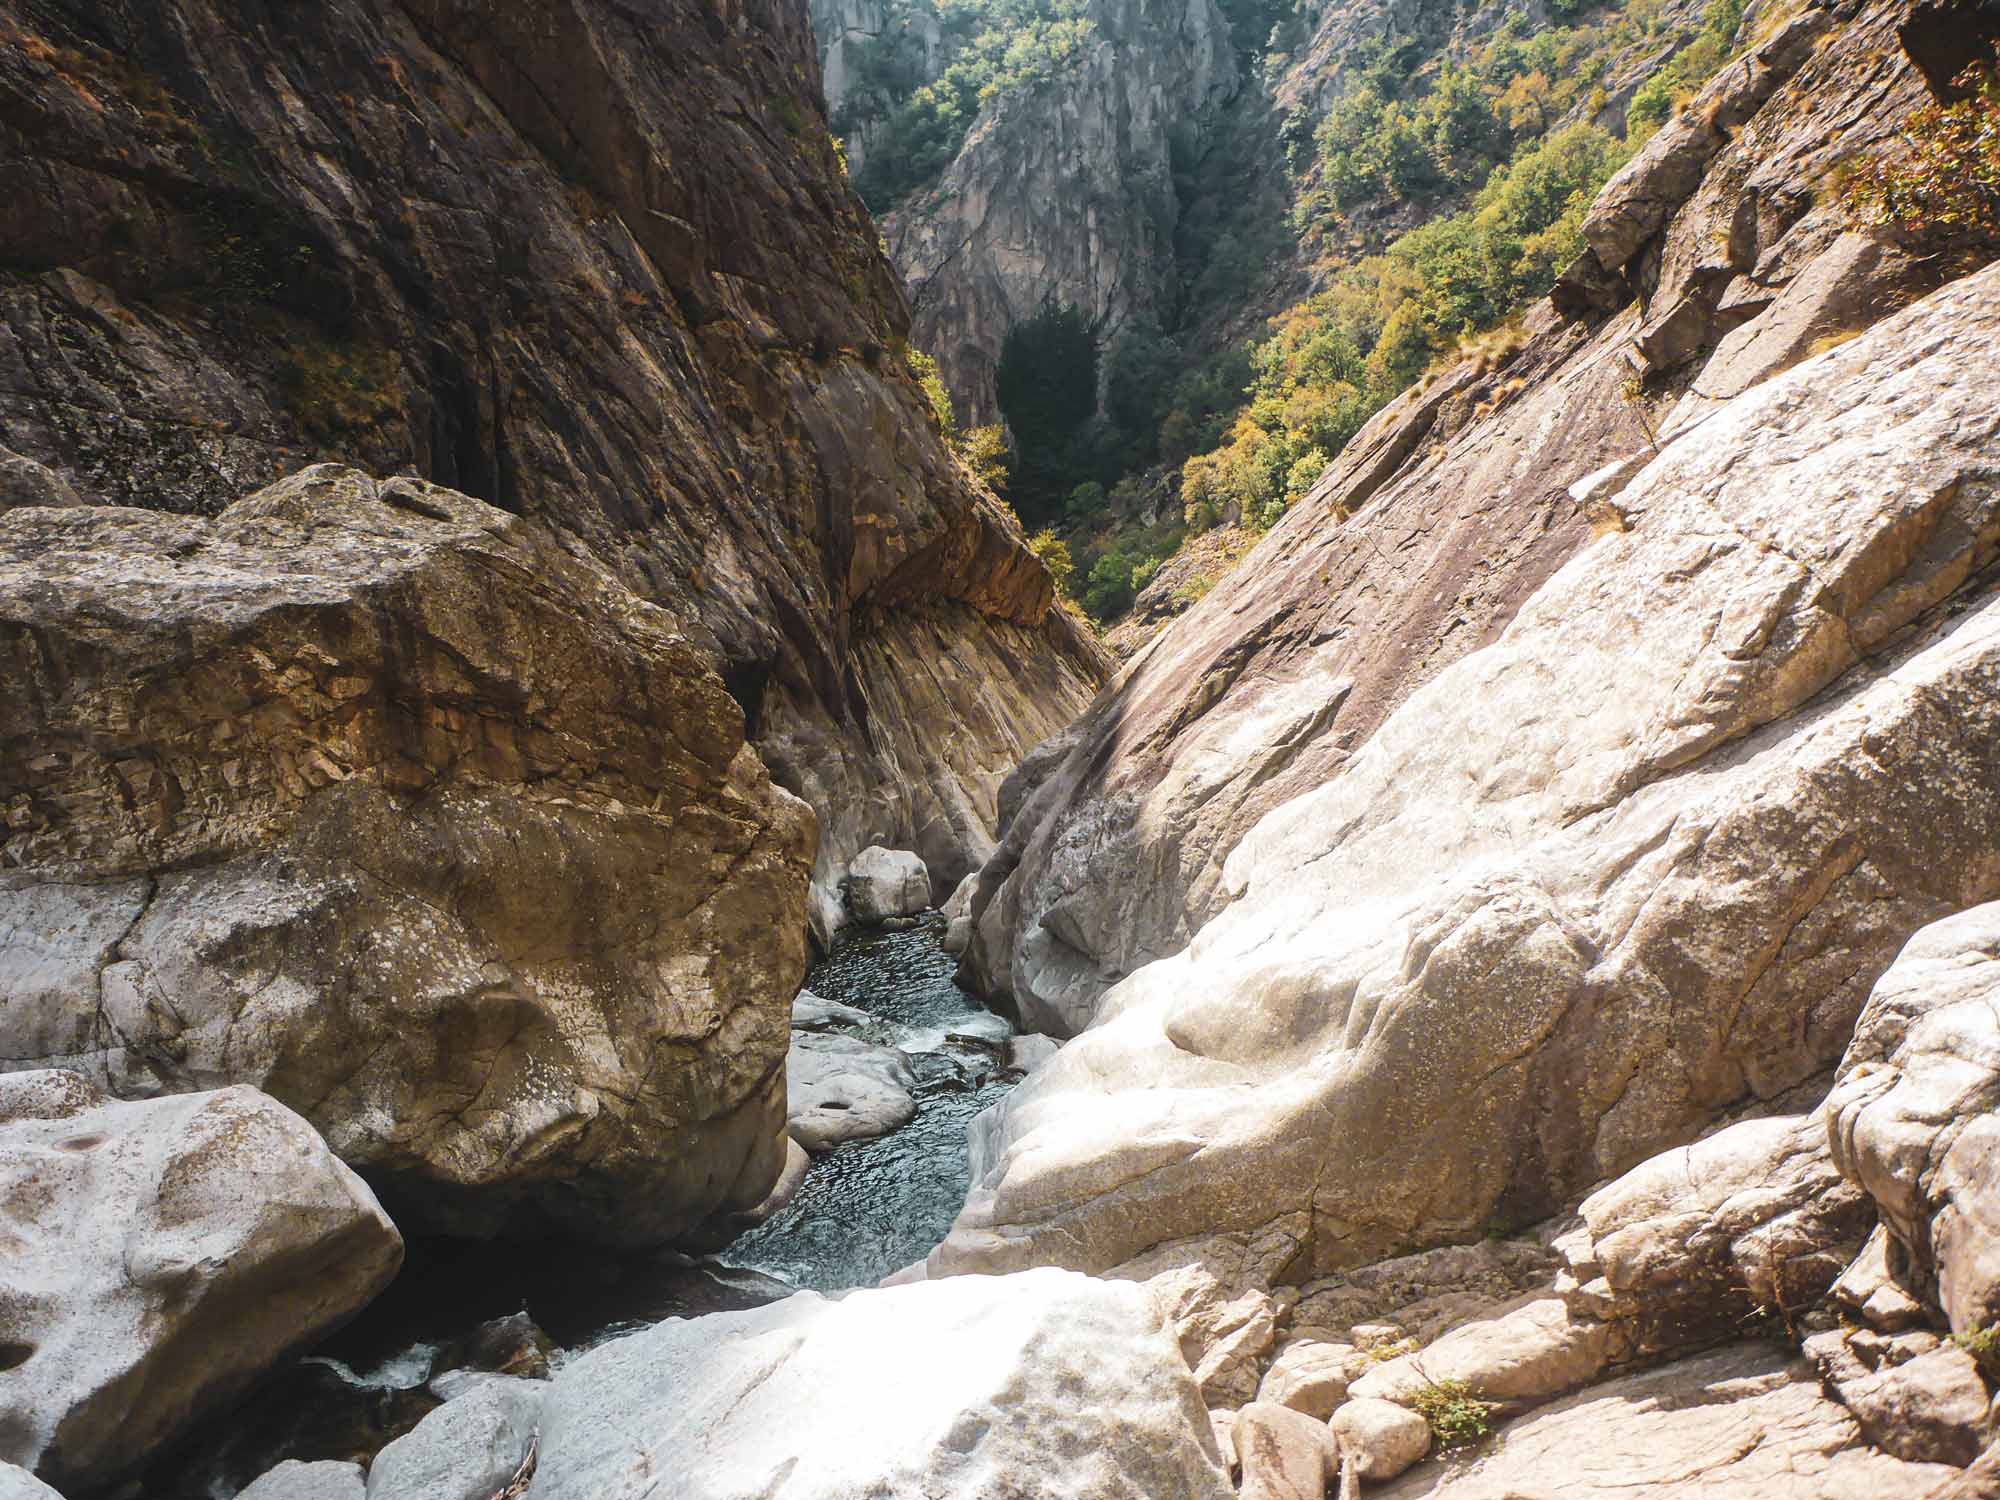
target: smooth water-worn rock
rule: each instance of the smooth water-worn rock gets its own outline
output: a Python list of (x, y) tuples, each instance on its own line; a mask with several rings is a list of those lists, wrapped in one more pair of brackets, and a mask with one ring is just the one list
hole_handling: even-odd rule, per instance
[(1855, 1031), (1827, 1106), (1829, 1138), (1839, 1169), (1869, 1195), (1898, 1251), (1895, 1264), (1910, 1276), (1910, 1290), (1938, 1309), (1954, 1332), (1971, 1336), (2000, 1323), (2000, 1087), (2000, 904), (1986, 904), (1945, 919), (1914, 934), (1876, 985)]
[(788, 1008), (806, 966), (805, 899), (814, 846), (810, 811), (771, 781), (745, 740), (742, 711), (671, 614), (641, 600), (543, 526), (431, 484), (323, 465), (238, 501), (212, 519), (97, 506), (0, 514), (0, 673), (21, 687), (0, 700), (0, 788), (8, 813), (0, 887), (0, 1049), (9, 1059), (79, 1068), (122, 1095), (250, 1082), (303, 1113), (346, 1162), (369, 1171), (411, 1226), (473, 1233), (553, 1227), (621, 1244), (661, 1243), (763, 1199), (784, 1163), (782, 1079)]
[(918, 1111), (913, 1092), (919, 1082), (907, 1056), (899, 1050), (841, 1034), (800, 1033), (794, 1036), (787, 1062), (788, 1130), (792, 1140), (809, 1152), (821, 1152), (846, 1141), (876, 1138), (907, 1124)]
[(1251, 1235), (1304, 1214), (1287, 1269), (1292, 1278), (1554, 1212), (1597, 1182), (1692, 1134), (1736, 1100), (1788, 1090), (1839, 1058), (1872, 983), (1911, 931), (2000, 887), (2000, 604), (1983, 572), (2000, 551), (2000, 487), (1990, 457), (2000, 413), (2000, 268), (1988, 268), (1747, 393), (1661, 447), (1618, 494), (1626, 529), (1605, 531), (1526, 600), (1502, 636), (1412, 693), (1330, 781), (1271, 811), (1227, 858), (1229, 905), (1182, 954), (1137, 971), (1105, 996), (1095, 1025), (1030, 1077), (982, 1128), (984, 1173), (932, 1270), (1003, 1269), (1047, 1260), (1100, 1271), (1168, 1241), (1220, 1233)]
[(1341, 1404), (1333, 1414), (1330, 1427), (1342, 1453), (1350, 1457), (1359, 1480), (1381, 1482), (1395, 1478), (1427, 1455), (1432, 1445), (1432, 1431), (1423, 1417), (1405, 1406), (1377, 1398), (1359, 1397)]
[(1891, 1496), (1921, 1497), (1954, 1473), (1943, 1465), (1906, 1463), (1867, 1446), (1849, 1413), (1822, 1395), (1808, 1368), (1768, 1345), (1740, 1344), (1592, 1388), (1504, 1426), (1499, 1441), (1459, 1465), (1425, 1465), (1370, 1495), (1390, 1500), (1501, 1500), (1505, 1497), (1559, 1495), (1565, 1500), (1703, 1500), (1723, 1496), (1755, 1496), (1762, 1500), (1885, 1500)]
[(272, 1366), (336, 1328), (386, 1286), (402, 1260), (402, 1240), (367, 1188), (295, 1113), (247, 1086), (138, 1102), (108, 1102), (76, 1074), (34, 1072), (0, 1075), (0, 1241), (6, 1248), (0, 1343), (8, 1355), (0, 1375), (0, 1456), (80, 1492), (120, 1478), (199, 1418), (227, 1405)]
[(1096, 1500), (1230, 1500), (1207, 1414), (1174, 1344), (1138, 1287), (1042, 1270), (1004, 1278), (960, 1278), (850, 1294), (837, 1302), (807, 1292), (755, 1312), (668, 1323), (596, 1349), (559, 1373), (544, 1414), (540, 1455), (530, 1500), (632, 1500), (670, 1493), (685, 1500), (859, 1500), (865, 1496), (921, 1494), (947, 1500), (994, 1496), (1092, 1496)]
[(821, 815), (814, 916), (831, 932), (845, 862), (871, 842), (915, 849), (952, 883), (991, 849), (998, 783), (1023, 752), (1066, 722), (1100, 679), (1104, 655), (1065, 612), (1015, 521), (956, 465), (900, 352), (909, 328), (903, 292), (829, 139), (805, 5), (756, 0), (722, 13), (691, 0), (632, 6), (604, 0), (326, 0), (281, 29), (255, 0), (63, 3), (12, 9), (0, 77), (9, 112), (14, 210), (0, 230), (0, 424), (7, 446), (102, 502), (208, 514), (310, 462), (337, 457), (380, 474), (410, 471), (538, 521), (611, 568), (635, 595), (673, 610), (734, 697), (772, 775)]
[(489, 1500), (520, 1473), (535, 1439), (541, 1409), (550, 1388), (547, 1382), (488, 1375), (464, 1389), (408, 1433), (386, 1446), (373, 1460), (367, 1476), (367, 1500)]
[[(1600, 528), (1621, 527), (1618, 493), (1667, 432), (1667, 398), (1630, 385), (1632, 347), (1654, 309), (1713, 294), (1686, 377), (1702, 391), (1712, 343), (1740, 339), (1701, 415), (1807, 356), (1821, 339), (1856, 333), (1936, 286), (1936, 276), (1893, 249), (1857, 257), (1845, 206), (1822, 186), (1834, 167), (1882, 144), (1929, 93), (1897, 45), (1898, 6), (1870, 3), (1821, 38), (1790, 79), (1731, 132), (1692, 193), (1638, 258), (1614, 311), (1567, 322), (1546, 306), (1527, 310), (1513, 344), (1445, 371), (1391, 403), (1347, 445), (1316, 486), (1195, 606), (1139, 651), (1017, 791), (1017, 812), (983, 873), (961, 979), (1032, 1030), (1068, 1035), (1086, 1028), (1121, 977), (1180, 950), (1234, 897), (1223, 864), (1253, 826), (1279, 805), (1342, 777), (1396, 709), (1439, 673), (1497, 639), (1528, 598)], [(1403, 45), (1395, 11), (1334, 5), (1292, 67), (1330, 81), (1387, 35)], [(1610, 472), (1587, 507), (1575, 498), (1578, 482)]]
[[(9, 1463), (0, 1463), (0, 1500), (63, 1500), (60, 1495), (25, 1470)], [(349, 1500), (343, 1496), (337, 1500)]]
[(922, 912), (931, 906), (931, 881), (923, 860), (913, 852), (872, 846), (859, 852), (849, 863), (842, 887), (847, 909), (854, 920), (865, 925), (878, 925), (886, 919), (910, 916)]
[(238, 1500), (364, 1500), (367, 1488), (364, 1472), (358, 1464), (328, 1460), (308, 1462), (287, 1459), (239, 1492)]

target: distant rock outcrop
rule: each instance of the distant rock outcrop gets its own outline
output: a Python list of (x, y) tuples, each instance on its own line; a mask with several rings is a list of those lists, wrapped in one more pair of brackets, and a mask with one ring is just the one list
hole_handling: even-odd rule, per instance
[(1180, 295), (1173, 237), (1180, 210), (1173, 178), (1175, 153), (1196, 154), (1218, 111), (1243, 84), (1227, 19), (1213, 0), (1091, 0), (1083, 15), (1093, 32), (1083, 54), (1057, 77), (1004, 95), (989, 104), (939, 183), (902, 204), (884, 221), (891, 252), (911, 291), (914, 341), (937, 359), (949, 386), (973, 422), (999, 421), (995, 377), (1008, 331), (1048, 310), (1077, 309), (1103, 346), (1139, 311), (1170, 315)]

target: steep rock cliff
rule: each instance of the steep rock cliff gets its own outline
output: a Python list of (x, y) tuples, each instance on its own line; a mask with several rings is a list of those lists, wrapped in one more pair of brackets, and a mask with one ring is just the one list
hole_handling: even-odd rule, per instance
[[(1108, 985), (1147, 962), (1177, 952), (1228, 900), (1219, 880), (1227, 853), (1265, 813), (1336, 775), (1407, 696), (1453, 662), (1494, 639), (1526, 598), (1613, 517), (1607, 465), (1625, 477), (1675, 415), (1671, 399), (1636, 400), (1629, 349), (1694, 280), (1712, 317), (1696, 326), (1687, 361), (1713, 373), (1678, 377), (1734, 396), (1829, 334), (1850, 332), (1915, 296), (1926, 283), (1907, 255), (1881, 244), (1862, 254), (1840, 208), (1814, 187), (1836, 163), (1880, 141), (1925, 92), (1895, 42), (1899, 11), (1878, 6), (1857, 16), (1804, 65), (1820, 23), (1807, 20), (1784, 52), (1797, 77), (1748, 121), (1695, 187), (1684, 184), (1672, 230), (1639, 257), (1650, 300), (1567, 321), (1545, 303), (1531, 312), (1518, 350), (1461, 365), (1410, 391), (1376, 417), (1278, 527), (1189, 614), (1140, 650), (1070, 732), (1063, 757), (1035, 756), (1010, 802), (1027, 805), (982, 876), (978, 932), (962, 977), (1035, 1026), (1069, 1034), (1086, 1025)], [(1600, 474), (1586, 504), (1570, 488)], [(1774, 306), (1788, 286), (1801, 310)]]
[[(1992, 894), (2000, 770), (1993, 762), (1993, 475), (1996, 272), (1956, 284), (1847, 345), (1798, 363), (1923, 293), (1925, 274), (1899, 249), (1846, 232), (1843, 209), (1815, 188), (1829, 167), (1881, 139), (1924, 93), (1896, 40), (1900, 6), (1803, 13), (1689, 112), (1729, 130), (1619, 270), (1650, 295), (1621, 311), (1565, 321), (1544, 307), (1511, 361), (1462, 366), (1385, 411), (1239, 570), (1135, 658), (1072, 732), (1031, 758), (1005, 802), (1020, 809), (978, 887), (968, 968), (1033, 1026), (1086, 1032), (980, 1128), (980, 1181), (936, 1266), (963, 1270), (1051, 1260), (1103, 1270), (1167, 1241), (1227, 1231), (1318, 1270), (1550, 1212), (1591, 1181), (1693, 1131), (1735, 1101), (1792, 1087), (1838, 1057), (1868, 984), (1922, 922)], [(1684, 330), (1678, 406), (1634, 382), (1668, 315)], [(1925, 811), (1896, 800), (1921, 784)]]
[[(915, 81), (924, 83), (935, 77), (943, 64), (943, 34), (940, 20), (928, 0), (811, 0), (810, 15), (821, 64), (824, 97), (830, 121), (837, 125), (843, 120), (843, 106), (872, 86), (867, 60), (873, 48), (892, 47)], [(865, 164), (874, 131), (864, 125), (843, 134), (850, 172), (859, 173)]]
[[(948, 883), (984, 856), (1002, 768), (1081, 703), (1100, 668), (1008, 517), (955, 468), (900, 357), (907, 312), (865, 215), (842, 181), (820, 111), (811, 35), (802, 6), (543, 0), (525, 5), (355, 0), (298, 11), (245, 0), (180, 0), (168, 5), (0, 5), (0, 168), (16, 206), (0, 232), (0, 443), (85, 500), (212, 513), (307, 460), (338, 456), (379, 472), (406, 468), (549, 526), (606, 562), (637, 594), (674, 610), (726, 680), (776, 776), (822, 815), (815, 915), (823, 931), (839, 918), (833, 883), (845, 858), (872, 841), (917, 847)], [(942, 642), (952, 668), (929, 671), (909, 653)], [(916, 732), (915, 721), (963, 725), (951, 736)]]
[(1173, 238), (1180, 211), (1173, 178), (1174, 154), (1198, 152), (1219, 111), (1243, 84), (1226, 19), (1213, 0), (1093, 0), (1084, 13), (1094, 31), (1083, 55), (1054, 79), (1000, 96), (986, 107), (939, 183), (898, 207), (884, 223), (892, 254), (911, 291), (914, 341), (936, 358), (951, 390), (977, 423), (999, 420), (994, 380), (1008, 330), (1046, 310), (1072, 307), (1083, 313), (1103, 345), (1136, 313), (1150, 310), (1169, 322), (1181, 292)]

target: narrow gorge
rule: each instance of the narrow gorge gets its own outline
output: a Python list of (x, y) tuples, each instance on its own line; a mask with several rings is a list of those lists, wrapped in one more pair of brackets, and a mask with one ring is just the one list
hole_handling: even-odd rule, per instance
[(2000, 6), (1980, 0), (685, 0), (0, 0), (0, 881), (0, 1500), (1972, 1500), (2000, 1495)]

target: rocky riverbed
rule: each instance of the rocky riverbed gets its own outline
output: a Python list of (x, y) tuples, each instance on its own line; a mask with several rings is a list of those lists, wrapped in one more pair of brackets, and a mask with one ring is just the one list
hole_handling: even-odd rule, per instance
[(931, 910), (881, 926), (851, 928), (813, 968), (794, 1008), (795, 1044), (831, 1038), (892, 1059), (907, 1080), (911, 1117), (877, 1135), (836, 1143), (815, 1154), (787, 1206), (712, 1258), (662, 1252), (619, 1254), (574, 1244), (414, 1240), (395, 1282), (350, 1324), (153, 1466), (143, 1483), (146, 1500), (227, 1500), (282, 1461), (351, 1460), (373, 1454), (417, 1425), (473, 1369), (542, 1378), (605, 1342), (678, 1318), (761, 1307), (802, 1288), (829, 1293), (868, 1285), (924, 1256), (948, 1231), (968, 1187), (967, 1126), (974, 1115), (1006, 1095), (1022, 1075), (1009, 1061), (1013, 1027), (971, 1000), (952, 980), (956, 962), (941, 946), (946, 918)]

